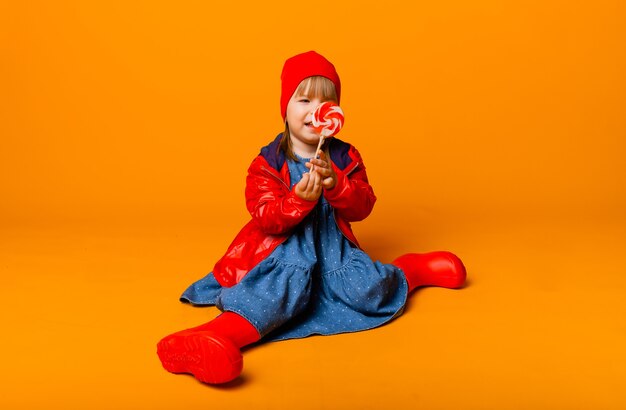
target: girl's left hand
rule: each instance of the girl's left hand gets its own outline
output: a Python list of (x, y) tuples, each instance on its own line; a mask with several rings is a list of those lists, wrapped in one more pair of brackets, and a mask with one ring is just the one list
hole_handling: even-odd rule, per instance
[(322, 188), (329, 190), (334, 188), (337, 182), (337, 176), (329, 162), (326, 157), (325, 153), (321, 150), (318, 151), (319, 158), (314, 158), (305, 164), (310, 170), (313, 165), (315, 166), (315, 171), (319, 173), (322, 178)]

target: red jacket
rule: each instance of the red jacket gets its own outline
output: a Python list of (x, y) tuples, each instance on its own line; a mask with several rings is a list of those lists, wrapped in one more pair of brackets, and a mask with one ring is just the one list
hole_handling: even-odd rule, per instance
[[(222, 286), (229, 287), (238, 283), (249, 271), (270, 254), (280, 244), (288, 238), (293, 228), (302, 221), (318, 202), (300, 199), (290, 187), (290, 175), (284, 153), (278, 148), (282, 134), (262, 150), (249, 167), (245, 190), (246, 204), (252, 218), (242, 229), (232, 242), (224, 256), (217, 262), (213, 270), (214, 276)], [(329, 151), (333, 168), (337, 175), (337, 184), (332, 190), (324, 190), (323, 195), (334, 209), (336, 223), (345, 237), (355, 245), (359, 245), (352, 231), (350, 222), (362, 220), (370, 214), (376, 200), (372, 187), (368, 183), (365, 167), (358, 151), (351, 145), (333, 137), (329, 143)]]

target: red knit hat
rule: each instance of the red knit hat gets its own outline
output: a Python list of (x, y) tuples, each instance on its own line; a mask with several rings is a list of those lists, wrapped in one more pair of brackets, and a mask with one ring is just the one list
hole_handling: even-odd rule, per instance
[(312, 50), (304, 53), (294, 56), (286, 60), (281, 75), (282, 86), (281, 91), (281, 100), (280, 100), (282, 119), (285, 120), (287, 107), (288, 103), (301, 81), (312, 76), (322, 76), (327, 78), (334, 83), (336, 91), (338, 103), (340, 98), (341, 88), (340, 80), (333, 64), (321, 55)]

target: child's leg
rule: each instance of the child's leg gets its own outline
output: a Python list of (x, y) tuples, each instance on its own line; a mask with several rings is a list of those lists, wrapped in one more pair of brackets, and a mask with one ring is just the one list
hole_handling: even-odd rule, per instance
[[(203, 382), (216, 384), (231, 381), (239, 375), (242, 369), (242, 358), (239, 348), (260, 340), (260, 335), (265, 334), (282, 325), (305, 309), (309, 301), (311, 289), (311, 274), (316, 260), (301, 261), (297, 264), (285, 263), (274, 252), (275, 257), (266, 259), (235, 286), (221, 288), (216, 305), (225, 312), (210, 322), (197, 327), (172, 334), (159, 342), (157, 352), (166, 370), (175, 373), (190, 373)], [(241, 311), (244, 317), (231, 311)], [(304, 266), (309, 262), (312, 266)], [(274, 293), (270, 296), (269, 289)]]
[(436, 286), (450, 288), (459, 288), (464, 284), (466, 277), (466, 271), (464, 266), (460, 259), (455, 255), (449, 252), (440, 251), (422, 254), (415, 253), (402, 255), (391, 263), (404, 271), (409, 287), (409, 292), (418, 287), (423, 286)]
[(239, 348), (258, 341), (261, 336), (253, 325), (241, 316), (231, 312), (225, 312), (210, 322), (195, 328), (175, 333), (164, 338), (157, 344), (157, 352), (165, 369), (174, 373), (191, 373), (200, 381), (213, 384), (223, 383), (233, 380), (241, 373), (243, 362)]
[(199, 331), (213, 331), (227, 337), (232, 340), (235, 345), (240, 348), (258, 341), (260, 337), (257, 330), (245, 319), (241, 316), (232, 312), (224, 312), (211, 321), (198, 326), (180, 331), (167, 336), (165, 339), (169, 337), (192, 333)]
[(224, 312), (213, 320), (204, 325), (203, 326), (203, 330), (217, 333), (229, 339), (239, 348), (240, 348), (253, 343), (259, 340), (260, 336), (256, 328), (247, 320), (238, 314), (231, 312)]

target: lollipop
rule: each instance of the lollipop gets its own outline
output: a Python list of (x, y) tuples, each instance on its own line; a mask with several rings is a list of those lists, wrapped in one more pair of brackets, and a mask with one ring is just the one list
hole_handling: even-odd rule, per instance
[[(315, 110), (312, 116), (312, 124), (315, 132), (321, 135), (316, 152), (317, 153), (323, 144), (325, 137), (331, 137), (337, 134), (342, 128), (344, 121), (344, 115), (342, 110), (337, 104), (330, 102), (322, 102)], [(313, 171), (314, 167), (310, 169)]]
[(343, 112), (339, 106), (331, 102), (324, 102), (318, 106), (314, 112), (312, 118), (312, 122), (315, 132), (319, 133), (322, 139), (325, 137), (331, 137), (337, 134), (343, 126), (344, 118)]

